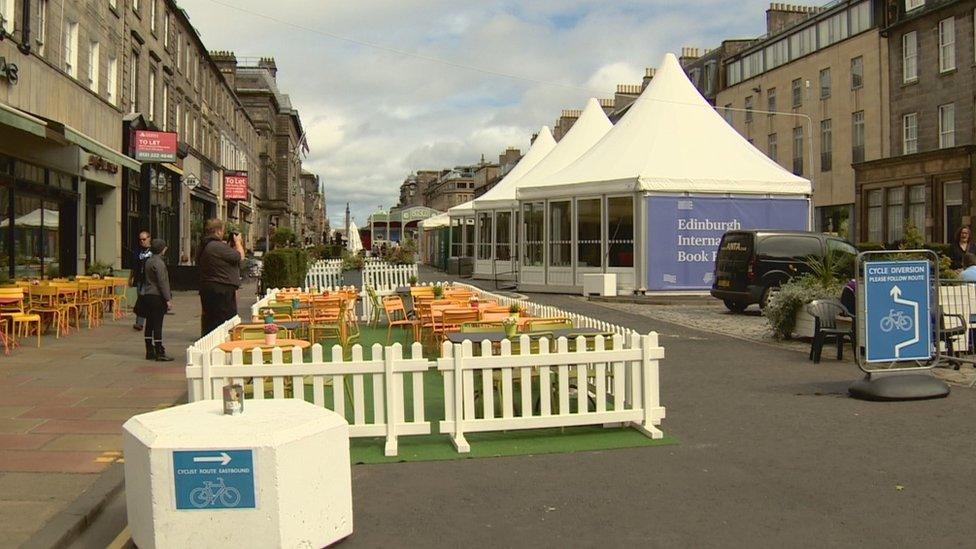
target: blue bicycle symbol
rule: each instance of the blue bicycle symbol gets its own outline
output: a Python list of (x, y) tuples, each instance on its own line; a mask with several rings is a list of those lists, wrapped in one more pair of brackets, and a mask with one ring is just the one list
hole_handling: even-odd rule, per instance
[(901, 331), (910, 331), (913, 327), (913, 319), (903, 312), (891, 309), (888, 315), (884, 317), (880, 320), (880, 329), (884, 332), (890, 332), (891, 330), (896, 328)]

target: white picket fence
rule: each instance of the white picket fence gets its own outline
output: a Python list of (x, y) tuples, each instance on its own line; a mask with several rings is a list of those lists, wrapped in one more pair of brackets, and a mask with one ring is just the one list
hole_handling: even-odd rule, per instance
[[(530, 354), (530, 337), (524, 334), (520, 339), (520, 354), (512, 354), (510, 341), (504, 340), (498, 353), (493, 355), (491, 342), (482, 342), (481, 356), (473, 356), (471, 341), (455, 346), (446, 341), (436, 367), (443, 373), (445, 418), (439, 425), (440, 433), (449, 433), (458, 452), (465, 453), (471, 450), (464, 433), (622, 423), (633, 426), (651, 438), (663, 438), (663, 433), (656, 427), (665, 416), (665, 410), (660, 404), (658, 361), (664, 358), (664, 349), (659, 346), (656, 333), (640, 336), (634, 333), (627, 347), (623, 335), (617, 334), (607, 343), (601, 335), (594, 338), (594, 350), (588, 350), (585, 337), (576, 338), (576, 351), (570, 353), (567, 338), (556, 339), (556, 351), (549, 353), (549, 342), (544, 338), (540, 340), (537, 354)], [(519, 390), (519, 413), (515, 413), (516, 384)], [(495, 398), (500, 402), (500, 410), (495, 409)], [(476, 407), (478, 395), (481, 401), (481, 410)], [(480, 384), (475, 381), (475, 371), (479, 374)]]
[(375, 261), (364, 263), (363, 271), (363, 285), (372, 287), (378, 290), (392, 290), (398, 287), (410, 285), (411, 276), (415, 279), (419, 278), (418, 269), (417, 264), (403, 265), (397, 265), (384, 262)]
[(226, 321), (215, 329), (193, 343), (186, 351), (187, 360), (188, 400), (192, 402), (206, 398), (212, 398), (209, 396), (205, 396), (201, 386), (195, 384), (190, 380), (189, 373), (191, 366), (202, 367), (206, 362), (204, 358), (220, 344), (230, 339), (230, 331), (241, 322), (240, 316), (236, 316)]
[(309, 268), (305, 278), (304, 286), (307, 288), (324, 288), (340, 286), (343, 280), (342, 259), (331, 259), (329, 260), (319, 260), (313, 263)]
[[(229, 353), (216, 349), (202, 355), (200, 363), (188, 364), (186, 371), (192, 401), (220, 397), (224, 386), (231, 383), (244, 385), (251, 399), (284, 398), (306, 399), (306, 387), (311, 389), (313, 403), (331, 410), (346, 418), (347, 399), (351, 408), (350, 437), (386, 437), (385, 454), (389, 456), (398, 455), (397, 436), (431, 434), (430, 422), (425, 419), (423, 375), (431, 365), (423, 358), (421, 343), (413, 343), (410, 358), (402, 357), (402, 346), (398, 343), (391, 346), (373, 345), (370, 359), (364, 359), (361, 345), (352, 346), (350, 361), (344, 360), (342, 347), (337, 345), (331, 348), (331, 362), (324, 361), (322, 345), (311, 346), (311, 360), (305, 362), (301, 348), (290, 349), (274, 348), (268, 361), (259, 348), (250, 353), (251, 364), (245, 364), (243, 352), (239, 349)], [(405, 413), (404, 376), (410, 376), (411, 416), (407, 421)], [(325, 389), (329, 385), (332, 389), (332, 398), (327, 403)], [(371, 394), (367, 400), (367, 381)]]

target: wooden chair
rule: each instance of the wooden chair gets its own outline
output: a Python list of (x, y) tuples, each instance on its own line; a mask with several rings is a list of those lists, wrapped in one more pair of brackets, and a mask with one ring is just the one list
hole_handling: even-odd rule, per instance
[(432, 286), (414, 286), (410, 288), (410, 292), (411, 296), (415, 301), (419, 298), (428, 298), (432, 300), (434, 296)]
[(382, 306), (387, 318), (388, 326), (388, 331), (387, 344), (391, 342), (393, 327), (397, 326), (410, 328), (415, 342), (420, 339), (420, 321), (415, 319), (409, 319), (401, 298), (398, 296), (388, 296), (383, 298), (382, 302)]

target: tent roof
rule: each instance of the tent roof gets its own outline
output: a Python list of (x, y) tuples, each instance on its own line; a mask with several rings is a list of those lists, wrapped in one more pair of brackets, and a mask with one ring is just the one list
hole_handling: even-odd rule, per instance
[(516, 200), (516, 189), (520, 180), (547, 156), (555, 148), (556, 143), (548, 127), (544, 125), (540, 130), (530, 149), (507, 175), (481, 197), (474, 199), (473, 210), (490, 209), (497, 206), (498, 201), (504, 201), (505, 205)]
[(448, 209), (447, 214), (452, 217), (456, 217), (467, 216), (473, 215), (474, 211), (473, 208), (474, 200), (470, 200), (466, 202), (453, 207)]
[(812, 191), (809, 180), (792, 174), (771, 160), (732, 128), (704, 99), (688, 79), (674, 55), (669, 53), (665, 57), (651, 82), (625, 115), (601, 140), (569, 166), (529, 186), (519, 186), (519, 199), (574, 195), (583, 192), (613, 192), (638, 191), (808, 195)]
[(449, 214), (443, 213), (420, 221), (419, 224), (423, 229), (431, 229), (448, 226), (450, 223)]
[[(521, 189), (532, 185), (561, 170), (576, 160), (602, 138), (613, 126), (596, 99), (590, 98), (580, 116), (567, 133), (550, 152), (516, 183), (516, 194)], [(483, 197), (477, 200), (477, 209), (484, 207), (516, 207), (515, 196), (507, 200), (486, 200), (487, 194)]]

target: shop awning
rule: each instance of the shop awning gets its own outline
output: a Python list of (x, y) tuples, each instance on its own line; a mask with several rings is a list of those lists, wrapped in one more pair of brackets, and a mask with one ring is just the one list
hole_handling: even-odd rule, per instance
[(168, 170), (178, 175), (183, 176), (185, 172), (181, 168), (174, 164), (170, 163), (162, 163), (161, 165)]
[(138, 172), (141, 168), (141, 163), (119, 152), (113, 150), (107, 146), (71, 127), (64, 124), (64, 135), (67, 140), (80, 146), (84, 149), (91, 153), (96, 154), (112, 162)]
[(1, 103), (0, 104), (0, 124), (12, 127), (37, 136), (43, 138), (47, 138), (46, 122), (25, 112)]

